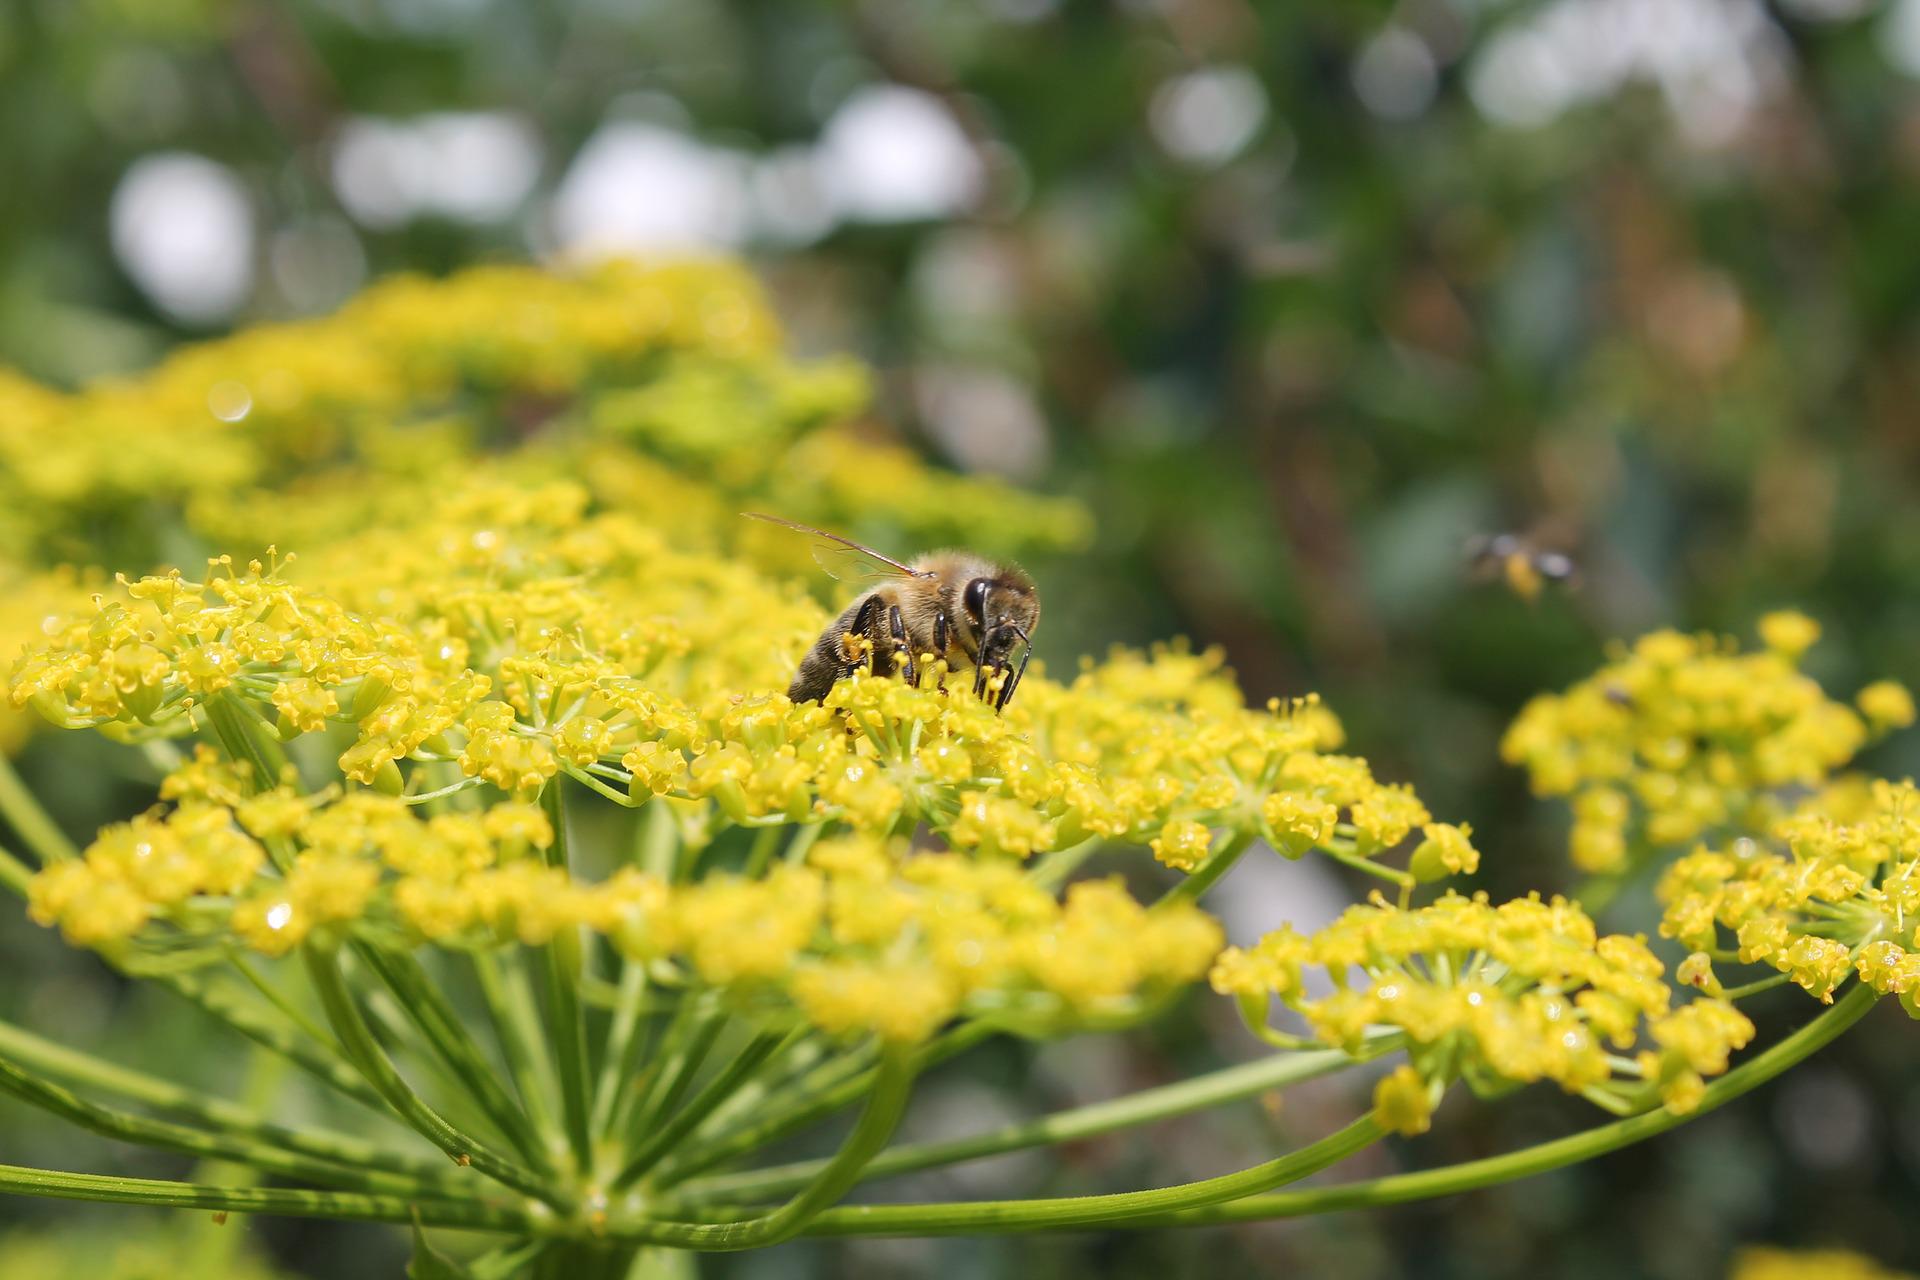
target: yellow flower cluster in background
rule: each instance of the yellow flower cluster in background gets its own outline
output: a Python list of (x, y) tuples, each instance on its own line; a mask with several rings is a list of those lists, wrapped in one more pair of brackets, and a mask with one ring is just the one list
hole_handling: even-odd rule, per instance
[(1301, 1015), (1316, 1040), (1358, 1053), (1370, 1029), (1395, 1028), (1407, 1036), (1410, 1062), (1381, 1081), (1375, 1103), (1384, 1124), (1406, 1133), (1423, 1131), (1441, 1085), (1461, 1077), (1482, 1092), (1546, 1079), (1617, 1109), (1658, 1101), (1677, 1113), (1697, 1106), (1707, 1077), (1725, 1071), (1730, 1054), (1750, 1041), (1754, 1026), (1730, 1004), (1706, 998), (1674, 1008), (1661, 963), (1641, 937), (1601, 935), (1580, 908), (1560, 898), (1544, 902), (1537, 895), (1498, 904), (1449, 892), (1428, 906), (1408, 911), (1379, 900), (1353, 908), (1311, 937), (1283, 927), (1251, 947), (1226, 950), (1211, 972), (1214, 989), (1239, 998), (1251, 1024), (1264, 1025), (1270, 996)]
[(0, 509), (34, 513), (9, 552), (85, 556), (79, 528), (88, 515), (127, 501), (158, 508), (256, 483), (274, 483), (357, 452), (363, 438), (389, 439), (422, 410), (456, 408), (485, 396), (512, 413), (516, 399), (571, 396), (599, 378), (616, 378), (653, 357), (676, 352), (749, 360), (777, 359), (780, 331), (751, 280), (739, 268), (714, 262), (645, 267), (614, 265), (574, 277), (508, 267), (474, 269), (442, 282), (404, 276), (382, 283), (328, 318), (253, 328), (234, 337), (184, 348), (149, 373), (62, 397), (12, 377), (0, 383)]
[[(35, 572), (0, 561), (0, 642), (8, 645), (4, 652), (9, 659), (26, 646), (50, 640), (87, 598), (81, 575), (71, 571)], [(0, 700), (0, 755), (11, 755), (23, 745), (39, 717), (23, 714), (8, 701)]]
[(1761, 620), (1762, 651), (1744, 653), (1730, 640), (1662, 631), (1643, 637), (1596, 673), (1561, 694), (1536, 697), (1517, 718), (1501, 743), (1504, 758), (1527, 769), (1536, 794), (1568, 796), (1574, 815), (1570, 852), (1575, 865), (1590, 872), (1617, 872), (1628, 866), (1638, 850), (1678, 845), (1728, 830), (1762, 832), (1784, 811), (1783, 788), (1821, 786), (1875, 735), (1913, 722), (1914, 702), (1901, 685), (1882, 681), (1860, 692), (1857, 709), (1829, 699), (1816, 682), (1798, 670), (1799, 657), (1818, 639), (1818, 624), (1798, 613), (1776, 613)]
[(1685, 970), (1686, 979), (1709, 991), (1720, 985), (1710, 966), (1714, 958), (1769, 966), (1823, 1001), (1831, 1001), (1835, 988), (1854, 973), (1880, 993), (1898, 995), (1908, 1011), (1920, 1017), (1920, 952), (1914, 937), (1920, 914), (1920, 791), (1910, 782), (1873, 781), (1864, 796), (1823, 794), (1811, 798), (1794, 814), (1777, 822), (1768, 839), (1742, 838), (1722, 848), (1700, 848), (1676, 861), (1663, 876), (1658, 892), (1664, 908), (1662, 931), (1695, 951)]
[(1839, 1249), (1791, 1250), (1769, 1247), (1744, 1248), (1736, 1254), (1728, 1273), (1729, 1280), (1913, 1280), (1910, 1273), (1892, 1270), (1861, 1254)]

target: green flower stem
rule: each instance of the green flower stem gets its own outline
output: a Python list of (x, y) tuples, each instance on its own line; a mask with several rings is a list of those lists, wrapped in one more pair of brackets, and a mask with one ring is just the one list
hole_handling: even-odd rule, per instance
[(626, 1073), (621, 1080), (621, 1090), (614, 1105), (610, 1127), (613, 1132), (626, 1132), (636, 1127), (633, 1122), (637, 1112), (646, 1107), (668, 1073), (673, 1070), (689, 1034), (696, 1023), (700, 1001), (694, 993), (683, 991), (677, 996), (671, 1015), (651, 1049), (646, 1065), (639, 1071)]
[[(879, 1153), (863, 1172), (863, 1182), (1038, 1146), (1075, 1141), (1202, 1110), (1316, 1078), (1399, 1048), (1404, 1039), (1398, 1033), (1374, 1037), (1354, 1056), (1338, 1050), (1280, 1054), (1112, 1100), (1066, 1110), (966, 1138), (893, 1147)], [(784, 1194), (816, 1175), (823, 1161), (806, 1161), (788, 1165), (705, 1179), (683, 1185), (679, 1199), (689, 1202), (752, 1200)]]
[[(802, 1028), (787, 1033), (767, 1032), (756, 1037), (684, 1107), (666, 1124), (661, 1126), (645, 1139), (610, 1185), (614, 1191), (630, 1185), (654, 1166), (663, 1155), (672, 1150), (711, 1113), (780, 1050), (804, 1033)], [(809, 1171), (817, 1176), (820, 1168)]]
[(65, 1172), (0, 1165), (0, 1193), (72, 1200), (288, 1216), (408, 1223), (417, 1219), (424, 1225), (530, 1235), (542, 1226), (523, 1207), (471, 1198), (454, 1200), (301, 1189), (240, 1187)]
[[(851, 1206), (834, 1211), (836, 1227), (864, 1223), (874, 1214), (882, 1221), (910, 1217), (914, 1228), (902, 1234), (927, 1235), (994, 1233), (1083, 1227), (1104, 1224), (1134, 1225), (1143, 1216), (1164, 1219), (1174, 1211), (1218, 1204), (1299, 1180), (1343, 1160), (1382, 1137), (1385, 1132), (1371, 1113), (1320, 1140), (1270, 1161), (1231, 1174), (1152, 1190), (1061, 1198), (895, 1206)], [(844, 1233), (860, 1234), (857, 1225)]]
[(0, 753), (0, 814), (14, 829), (29, 851), (37, 857), (43, 866), (78, 856), (78, 850), (46, 812), (15, 771), (4, 753)]
[(780, 843), (787, 828), (776, 826), (763, 827), (755, 833), (749, 852), (743, 865), (741, 874), (748, 878), (757, 878), (763, 875)]
[(353, 946), (354, 955), (380, 978), (396, 998), (403, 1012), (450, 1071), (459, 1087), (468, 1094), (523, 1158), (543, 1174), (551, 1175), (548, 1157), (525, 1111), (517, 1105), (500, 1083), (494, 1065), (487, 1061), (444, 993), (413, 957), (357, 941)]
[(486, 1148), (456, 1128), (412, 1091), (374, 1038), (344, 978), (337, 957), (308, 944), (303, 950), (304, 959), (329, 1021), (349, 1058), (398, 1115), (464, 1167), (468, 1165), (498, 1182), (544, 1202), (564, 1214), (573, 1209), (568, 1197), (529, 1171)]
[(1416, 882), (1411, 874), (1403, 870), (1381, 865), (1358, 853), (1322, 846), (1321, 853), (1338, 863), (1375, 878), (1383, 880), (1405, 890), (1411, 889)]
[(495, 953), (482, 950), (469, 953), (474, 973), (501, 1049), (527, 1112), (537, 1130), (550, 1135), (555, 1146), (565, 1142), (554, 1122), (548, 1099), (558, 1097), (558, 1084), (546, 1055), (540, 1051), (539, 1017), (517, 956), (504, 971)]
[(705, 1136), (698, 1129), (684, 1150), (669, 1157), (653, 1180), (659, 1186), (671, 1186), (691, 1175), (792, 1134), (859, 1099), (858, 1081), (870, 1080), (878, 1059), (878, 1044), (872, 1042), (834, 1054), (830, 1045), (826, 1059), (788, 1079), (744, 1089), (703, 1128), (714, 1130)]
[[(746, 1117), (761, 1115), (771, 1099), (782, 1099), (791, 1096), (798, 1082), (808, 1078), (832, 1054), (832, 1045), (815, 1030), (781, 1052), (773, 1063), (721, 1105), (701, 1127), (716, 1133), (728, 1133)], [(859, 1069), (867, 1069), (876, 1058), (859, 1061)], [(841, 1055), (843, 1060), (853, 1055)]]
[[(808, 1095), (806, 1082), (794, 1091), (801, 1096), (792, 1106), (765, 1109), (769, 1112), (704, 1144), (696, 1144), (685, 1157), (663, 1167), (655, 1182), (666, 1188), (715, 1166), (790, 1135), (838, 1111), (867, 1094), (877, 1077), (877, 1069), (864, 1069), (858, 1074)], [(915, 1075), (961, 1052), (993, 1034), (991, 1026), (976, 1022), (964, 1024), (917, 1050), (911, 1058)], [(845, 1059), (825, 1064), (820, 1071), (834, 1071)]]
[[(582, 958), (579, 930), (569, 929), (556, 934), (542, 950), (547, 984), (551, 1039), (559, 1079), (565, 1128), (577, 1169), (586, 1170), (592, 1166), (593, 1150), (589, 1126), (591, 1103), (589, 1093), (587, 1031), (578, 993)], [(567, 821), (563, 785), (556, 777), (541, 791), (541, 801), (553, 830), (553, 840), (546, 852), (548, 866), (569, 871)]]
[(1256, 835), (1251, 831), (1235, 831), (1195, 870), (1179, 883), (1162, 895), (1155, 905), (1170, 904), (1181, 902), (1195, 902), (1222, 877), (1226, 874), (1253, 843)]
[(330, 1046), (322, 1051), (257, 1016), (254, 1011), (228, 994), (185, 975), (173, 975), (157, 979), (196, 1006), (255, 1043), (282, 1056), (327, 1086), (383, 1115), (392, 1115), (383, 1097), (358, 1076), (342, 1054)]
[(412, 792), (401, 797), (402, 801), (409, 806), (424, 805), (432, 806), (435, 802), (479, 787), (484, 784), (484, 779), (463, 777), (454, 782), (426, 792)]
[(4, 848), (0, 848), (0, 886), (23, 898), (27, 895), (28, 887), (34, 873), (29, 867)]
[[(246, 1242), (246, 1232), (221, 1230), (216, 1223), (213, 1230), (201, 1229), (181, 1268), (189, 1275), (229, 1276), (235, 1269)], [(249, 1044), (244, 1050), (247, 1062), (244, 1085), (235, 1101), (256, 1113), (272, 1107), (282, 1091), (289, 1068), (287, 1061)], [(262, 1171), (248, 1166), (213, 1160), (203, 1161), (182, 1177), (188, 1181), (244, 1186), (262, 1186), (270, 1180)], [(443, 1175), (448, 1171), (436, 1168), (435, 1175)], [(434, 1191), (428, 1194), (457, 1194)]]
[(634, 1073), (635, 1067), (629, 1056), (636, 1053), (636, 1039), (643, 1016), (648, 982), (645, 965), (629, 960), (623, 962), (612, 1019), (603, 1051), (601, 1069), (596, 1080), (589, 1128), (594, 1133), (606, 1133), (610, 1125), (622, 1082)]
[(826, 828), (826, 822), (816, 822), (800, 826), (782, 853), (783, 862), (792, 865), (801, 865), (805, 863), (807, 856)]
[(365, 980), (364, 970), (354, 967), (348, 980), (359, 997), (359, 1006), (376, 1042), (388, 1048), (388, 1056), (408, 1079), (419, 1079), (412, 1087), (423, 1097), (432, 1096), (442, 1099), (435, 1107), (455, 1126), (481, 1142), (501, 1149), (509, 1145), (507, 1138), (475, 1106), (463, 1087), (439, 1057), (417, 1046), (412, 1029), (397, 1000), (384, 988)]
[(240, 975), (292, 1024), (315, 1042), (338, 1053), (338, 1046), (332, 1036), (261, 972), (238, 946), (230, 945), (226, 949), (229, 962)]
[[(1508, 1154), (1442, 1168), (1275, 1195), (1263, 1195), (1181, 1211), (1144, 1213), (1121, 1224), (1130, 1229), (1261, 1220), (1388, 1205), (1460, 1193), (1522, 1178), (1591, 1159), (1668, 1130), (1740, 1096), (1787, 1070), (1835, 1039), (1870, 1009), (1876, 997), (1871, 989), (1859, 984), (1844, 997), (1802, 1028), (1710, 1084), (1698, 1109), (1682, 1117), (1659, 1109)], [(863, 1234), (920, 1236), (958, 1230), (979, 1230), (979, 1226), (963, 1226), (965, 1205), (901, 1205), (840, 1209), (824, 1213), (808, 1227), (806, 1234), (833, 1235)]]
[[(595, 1132), (610, 1137), (631, 1132), (633, 1114), (664, 1071), (676, 1029), (680, 1024), (684, 1007), (682, 1003), (668, 1016), (660, 1009), (649, 1009), (638, 1034), (630, 1038), (618, 1066), (611, 1102), (607, 1104), (605, 1123), (595, 1125)], [(596, 1114), (601, 1110), (596, 1099)]]
[(678, 857), (679, 834), (673, 816), (663, 803), (642, 807), (635, 831), (634, 856), (642, 870), (663, 880), (670, 879)]
[(90, 1131), (115, 1139), (208, 1159), (230, 1160), (267, 1173), (326, 1186), (407, 1195), (422, 1191), (421, 1184), (410, 1178), (379, 1170), (361, 1170), (290, 1152), (243, 1137), (210, 1133), (91, 1102), (61, 1086), (35, 1076), (8, 1059), (0, 1058), (0, 1090)]
[(261, 1119), (253, 1110), (96, 1057), (40, 1037), (8, 1023), (0, 1022), (0, 1052), (45, 1074), (140, 1103), (178, 1119), (248, 1137), (298, 1153), (351, 1166), (383, 1170), (423, 1183), (454, 1185), (444, 1165), (390, 1150), (354, 1136), (325, 1130), (288, 1127)]
[(637, 802), (625, 791), (615, 789), (585, 770), (569, 764), (562, 764), (562, 770), (571, 778), (612, 802), (626, 808), (636, 808), (641, 802)]
[[(589, 1128), (597, 1134), (622, 1132), (638, 1095), (657, 1078), (665, 1048), (656, 1048), (650, 1066), (641, 1066), (653, 1036), (651, 1010), (647, 1006), (649, 979), (645, 963), (635, 960), (625, 960), (614, 1019), (604, 1051), (601, 1074), (597, 1082)], [(670, 882), (680, 857), (680, 842), (677, 825), (664, 803), (644, 806), (635, 825), (633, 857), (644, 873)], [(691, 1012), (690, 1003), (682, 998), (673, 1003), (673, 1015), (660, 1035), (663, 1045), (670, 1044)]]
[(1055, 890), (1094, 853), (1103, 847), (1104, 841), (1098, 837), (1091, 837), (1064, 849), (1054, 850), (1043, 857), (1028, 871), (1027, 877), (1032, 883), (1049, 890)]
[(253, 772), (253, 790), (266, 791), (278, 786), (288, 760), (278, 740), (250, 703), (229, 689), (214, 693), (202, 704), (208, 723), (220, 746), (234, 762), (248, 764)]
[(646, 1134), (679, 1104), (726, 1025), (727, 1017), (724, 1011), (713, 1010), (696, 1016), (691, 1023), (691, 1031), (678, 1046), (669, 1046), (661, 1070), (653, 1079), (647, 1092), (633, 1109), (626, 1131), (633, 1135)]
[(649, 1246), (638, 1251), (631, 1269), (624, 1280), (699, 1280), (699, 1255), (682, 1250)]
[(568, 933), (556, 936), (542, 949), (548, 994), (547, 1008), (552, 1022), (550, 1038), (558, 1071), (565, 1131), (578, 1168), (585, 1169), (592, 1164), (592, 1143), (589, 1126), (591, 1107), (586, 1024), (579, 1000), (580, 941), (577, 934)]
[(747, 1220), (718, 1224), (646, 1221), (642, 1219), (610, 1223), (609, 1237), (686, 1248), (719, 1251), (766, 1247), (797, 1236), (821, 1212), (839, 1200), (858, 1180), (862, 1168), (889, 1139), (905, 1109), (915, 1071), (912, 1054), (890, 1050), (883, 1056), (864, 1110), (842, 1147), (814, 1181), (777, 1210)]
[(1727, 988), (1720, 993), (1720, 998), (1731, 1001), (1735, 1001), (1749, 997), (1783, 985), (1789, 981), (1791, 975), (1784, 973), (1778, 973), (1743, 985)]

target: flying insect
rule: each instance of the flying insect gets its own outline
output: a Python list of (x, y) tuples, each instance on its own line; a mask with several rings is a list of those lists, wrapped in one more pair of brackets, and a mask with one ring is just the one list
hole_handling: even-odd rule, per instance
[(1470, 568), (1482, 580), (1498, 578), (1516, 595), (1530, 603), (1538, 599), (1548, 584), (1569, 588), (1578, 585), (1579, 572), (1577, 563), (1568, 554), (1542, 547), (1526, 536), (1514, 533), (1501, 533), (1492, 535), (1479, 535), (1468, 542), (1466, 554)]

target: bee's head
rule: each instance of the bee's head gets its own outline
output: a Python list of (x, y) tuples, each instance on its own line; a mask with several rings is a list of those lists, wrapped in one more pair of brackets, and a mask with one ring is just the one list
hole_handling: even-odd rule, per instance
[(978, 666), (1007, 670), (1010, 658), (1018, 646), (1028, 643), (1038, 623), (1040, 608), (1037, 593), (1030, 578), (1016, 568), (1004, 567), (969, 578), (960, 592), (960, 611), (975, 640)]

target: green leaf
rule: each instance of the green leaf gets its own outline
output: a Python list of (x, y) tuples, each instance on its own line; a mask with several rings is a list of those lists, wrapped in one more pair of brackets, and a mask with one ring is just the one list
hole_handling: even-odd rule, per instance
[(413, 1224), (413, 1254), (406, 1271), (409, 1280), (471, 1280), (471, 1273), (431, 1246), (425, 1235), (416, 1212)]

